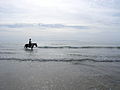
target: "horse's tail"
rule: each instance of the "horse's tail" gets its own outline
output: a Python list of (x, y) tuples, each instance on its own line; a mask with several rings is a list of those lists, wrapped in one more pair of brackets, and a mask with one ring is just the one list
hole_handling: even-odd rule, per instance
[(24, 48), (27, 48), (27, 44), (26, 45), (25, 43)]

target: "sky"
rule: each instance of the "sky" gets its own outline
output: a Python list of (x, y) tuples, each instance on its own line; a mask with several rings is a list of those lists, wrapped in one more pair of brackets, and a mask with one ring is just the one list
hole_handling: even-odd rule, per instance
[(25, 40), (31, 38), (35, 40), (66, 40), (93, 41), (116, 42), (120, 42), (119, 35), (120, 37), (120, 0), (0, 0), (0, 40), (1, 42), (6, 41), (18, 41)]

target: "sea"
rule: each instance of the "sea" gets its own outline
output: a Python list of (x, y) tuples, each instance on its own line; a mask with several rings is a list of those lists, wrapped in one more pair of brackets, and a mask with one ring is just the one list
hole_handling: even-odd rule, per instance
[(8, 60), (25, 61), (31, 61), (48, 62), (52, 61), (57, 62), (120, 62), (120, 43), (100, 43), (90, 42), (72, 41), (68, 41), (60, 40), (62, 41), (57, 40), (55, 41), (40, 41), (36, 42), (38, 46), (39, 47), (34, 47), (32, 51), (30, 48), (26, 49), (25, 50), (24, 46), (26, 43), (27, 42), (11, 43), (0, 43), (0, 60)]

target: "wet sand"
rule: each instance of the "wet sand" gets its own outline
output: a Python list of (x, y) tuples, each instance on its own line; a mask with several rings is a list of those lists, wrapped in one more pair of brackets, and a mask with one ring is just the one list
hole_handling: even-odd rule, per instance
[(0, 63), (0, 90), (120, 90), (120, 63), (118, 62), (75, 62), (47, 62), (29, 61), (15, 61), (1, 60)]

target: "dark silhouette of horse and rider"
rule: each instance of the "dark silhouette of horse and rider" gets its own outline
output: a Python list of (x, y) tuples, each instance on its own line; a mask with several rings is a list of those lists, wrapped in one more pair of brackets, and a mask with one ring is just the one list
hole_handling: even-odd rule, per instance
[(29, 43), (24, 45), (24, 48), (27, 48), (25, 49), (29, 48), (33, 49), (34, 45), (35, 46), (37, 47), (37, 43), (32, 43), (31, 37), (29, 40)]

